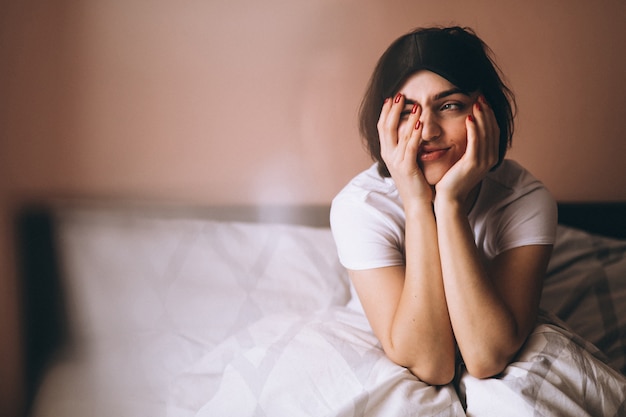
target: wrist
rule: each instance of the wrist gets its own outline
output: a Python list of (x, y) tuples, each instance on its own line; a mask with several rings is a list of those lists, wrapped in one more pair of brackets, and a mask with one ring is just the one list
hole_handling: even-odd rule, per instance
[(443, 191), (437, 192), (435, 196), (434, 206), (435, 212), (452, 211), (459, 211), (465, 215), (469, 214), (477, 199), (481, 188), (481, 183), (480, 183), (472, 189), (467, 195), (462, 195), (450, 193)]
[(433, 204), (431, 200), (423, 199), (415, 199), (403, 203), (403, 205), (406, 217), (422, 217), (430, 215), (431, 217), (433, 214)]
[(464, 204), (459, 199), (444, 195), (437, 194), (433, 205), (434, 207), (434, 211), (438, 218), (442, 218), (446, 216), (453, 215), (464, 212)]

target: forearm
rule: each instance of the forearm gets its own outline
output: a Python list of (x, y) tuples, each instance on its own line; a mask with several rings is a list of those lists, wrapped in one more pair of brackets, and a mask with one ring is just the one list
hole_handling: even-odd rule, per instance
[(405, 207), (406, 216), (405, 235), (406, 266), (404, 284), (402, 292), (390, 331), (391, 353), (421, 379), (433, 384), (446, 383), (454, 376), (455, 347), (453, 334), (445, 298), (437, 239), (437, 228), (431, 204), (427, 204)]
[(476, 375), (489, 376), (500, 371), (518, 349), (526, 336), (520, 329), (513, 313), (507, 306), (487, 272), (479, 256), (467, 217), (462, 207), (453, 203), (437, 206), (438, 239), (444, 286), (452, 327), (463, 358), (470, 372)]

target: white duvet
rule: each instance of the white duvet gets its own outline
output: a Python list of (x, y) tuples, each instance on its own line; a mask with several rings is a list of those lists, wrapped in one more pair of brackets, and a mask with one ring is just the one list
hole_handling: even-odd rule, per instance
[[(350, 298), (348, 280), (337, 259), (330, 230), (296, 226), (191, 220), (120, 212), (66, 210), (59, 214), (59, 239), (72, 321), (73, 340), (47, 373), (33, 410), (34, 417), (61, 416), (290, 416), (615, 416), (626, 415), (626, 378), (596, 358), (594, 348), (550, 319), (542, 320), (519, 357), (500, 377), (477, 381), (460, 369), (457, 383), (442, 387), (428, 386), (386, 358), (362, 314), (345, 307)], [(561, 250), (552, 273), (562, 285), (565, 279), (558, 275), (570, 267)], [(624, 258), (614, 256), (611, 265), (613, 271)], [(616, 344), (624, 327), (618, 324)], [(621, 363), (614, 355), (608, 363)], [(569, 230), (559, 229), (562, 236), (568, 236)]]

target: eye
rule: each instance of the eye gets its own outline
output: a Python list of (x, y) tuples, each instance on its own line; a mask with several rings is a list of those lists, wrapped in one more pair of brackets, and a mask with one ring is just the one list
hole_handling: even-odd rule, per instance
[(457, 102), (450, 102), (443, 104), (441, 107), (441, 111), (455, 111), (462, 110), (466, 107), (463, 103)]
[(401, 111), (400, 115), (400, 119), (403, 120), (407, 119), (410, 115), (412, 112), (412, 106), (410, 107), (406, 107)]

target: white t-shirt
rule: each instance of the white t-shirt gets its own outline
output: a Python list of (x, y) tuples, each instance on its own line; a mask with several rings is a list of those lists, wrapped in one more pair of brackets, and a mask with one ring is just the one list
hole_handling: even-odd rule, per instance
[[(340, 261), (347, 269), (360, 270), (405, 264), (404, 237), (405, 216), (400, 196), (392, 178), (379, 176), (377, 163), (357, 176), (332, 200), (330, 222)], [(468, 216), (478, 250), (484, 262), (492, 259), (501, 252), (520, 246), (539, 244), (554, 244), (557, 224), (557, 211), (555, 201), (544, 185), (517, 163), (506, 159), (496, 170), (489, 173), (483, 181), (477, 199)], [(364, 312), (353, 285), (351, 286), (352, 300), (347, 307)]]
[[(392, 178), (380, 176), (375, 164), (358, 175), (333, 199), (330, 218), (331, 226), (341, 263), (348, 269), (357, 270), (404, 265), (404, 232), (405, 216), (398, 191)], [(544, 185), (517, 163), (506, 159), (498, 168), (487, 175), (482, 183), (478, 197), (468, 216), (478, 250), (484, 261), (492, 259), (501, 252), (520, 246), (539, 244), (553, 244), (555, 240), (557, 214), (555, 201)]]

